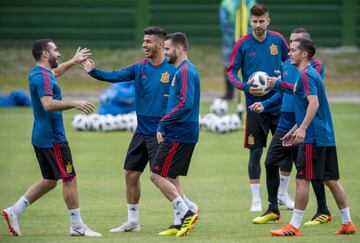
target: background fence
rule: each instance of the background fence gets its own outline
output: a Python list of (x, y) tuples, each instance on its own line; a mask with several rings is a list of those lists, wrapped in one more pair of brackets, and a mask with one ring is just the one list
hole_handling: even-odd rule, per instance
[[(25, 45), (30, 44), (36, 39), (48, 37), (53, 39), (62, 44), (79, 44), (89, 46), (103, 46), (126, 47), (140, 45), (144, 27), (148, 25), (159, 25), (165, 28), (167, 32), (182, 31), (188, 33), (191, 43), (208, 44), (220, 44), (221, 36), (219, 25), (218, 9), (221, 1), (217, 0), (93, 0), (65, 0), (59, 1), (37, 0), (1, 0), (0, 7), (0, 45)], [(271, 23), (270, 28), (282, 33), (287, 37), (292, 29), (300, 26), (308, 29), (319, 46), (325, 46), (329, 47), (345, 45), (354, 46), (360, 46), (360, 0), (264, 0), (259, 2), (266, 4), (270, 8)]]

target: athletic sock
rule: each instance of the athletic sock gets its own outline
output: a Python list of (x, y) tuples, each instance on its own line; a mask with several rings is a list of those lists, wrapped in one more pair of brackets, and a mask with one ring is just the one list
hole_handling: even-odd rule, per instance
[(250, 184), (250, 186), (252, 194), (252, 200), (253, 202), (257, 201), (261, 201), (260, 196), (260, 184)]
[(178, 196), (178, 197), (174, 199), (171, 203), (173, 205), (174, 209), (178, 210), (180, 214), (179, 213), (180, 218), (183, 218), (189, 209), (184, 201), (181, 196)]
[(12, 211), (15, 215), (20, 216), (23, 212), (30, 204), (29, 200), (24, 196), (22, 196), (11, 208)]
[(139, 215), (139, 204), (127, 204), (128, 210), (128, 222), (131, 222), (136, 223), (140, 222)]
[(174, 225), (180, 225), (182, 224), (181, 220), (180, 213), (177, 209), (174, 209)]
[(290, 176), (288, 176), (280, 175), (280, 181), (278, 194), (278, 198), (282, 200), (285, 200), (286, 195), (287, 197), (288, 192), (288, 188)]
[(322, 180), (312, 180), (311, 183), (316, 197), (317, 203), (317, 212), (322, 214), (324, 213), (328, 215), (330, 215), (329, 209), (328, 209), (326, 201), (325, 191), (325, 187)]
[(82, 225), (83, 223), (82, 218), (81, 220), (80, 208), (76, 208), (78, 209), (72, 209), (68, 210), (68, 213), (70, 217), (71, 223), (71, 225), (75, 226), (75, 225), (79, 226), (77, 225)]
[(299, 229), (303, 218), (304, 216), (305, 210), (294, 209), (293, 212), (293, 213), (290, 223), (291, 224), (296, 228)]
[(342, 224), (346, 224), (351, 221), (350, 211), (349, 207), (347, 207), (340, 210), (340, 211), (342, 222)]
[(184, 195), (182, 198), (185, 203), (189, 209), (192, 209), (193, 208), (195, 204), (191, 201)]

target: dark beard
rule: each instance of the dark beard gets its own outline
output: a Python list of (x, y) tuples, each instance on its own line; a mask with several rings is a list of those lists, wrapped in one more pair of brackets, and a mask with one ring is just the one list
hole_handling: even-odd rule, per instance
[(58, 66), (57, 60), (52, 56), (49, 58), (49, 63), (51, 68), (54, 69), (52, 68), (57, 68)]
[(174, 55), (170, 55), (172, 56), (169, 56), (169, 61), (167, 61), (171, 64), (175, 64), (175, 63), (177, 59), (178, 58)]

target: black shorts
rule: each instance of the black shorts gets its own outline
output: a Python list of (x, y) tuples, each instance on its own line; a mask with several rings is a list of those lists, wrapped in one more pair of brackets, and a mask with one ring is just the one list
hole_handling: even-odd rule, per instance
[(272, 165), (280, 167), (282, 171), (287, 172), (291, 172), (293, 162), (294, 164), (297, 158), (298, 146), (296, 146), (286, 147), (282, 146), (282, 141), (280, 140), (285, 134), (280, 133), (276, 131), (272, 138), (270, 145), (268, 149), (266, 158), (265, 163), (265, 165)]
[(159, 145), (154, 161), (153, 165), (151, 168), (151, 172), (158, 174), (163, 177), (173, 178), (174, 180), (178, 176), (186, 176), (187, 174), (193, 152), (196, 144), (190, 144), (175, 142), (167, 142), (165, 141)]
[(62, 142), (64, 143), (54, 144), (54, 148), (41, 148), (34, 146), (35, 153), (41, 170), (42, 175), (44, 179), (57, 180), (61, 179), (64, 181), (70, 180), (76, 176), (76, 173), (73, 164), (71, 152), (67, 142)]
[(129, 170), (143, 172), (149, 160), (150, 162), (150, 169), (158, 147), (158, 145), (156, 136), (151, 136), (143, 135), (136, 132), (133, 136), (129, 146), (125, 160), (124, 167), (125, 170)]
[(262, 147), (266, 147), (268, 133), (270, 129), (273, 135), (275, 131), (280, 117), (280, 111), (275, 112), (265, 112), (261, 113), (251, 112), (247, 112), (246, 119), (245, 133), (244, 142), (244, 147), (250, 149)]
[(336, 148), (335, 146), (323, 147), (318, 147), (312, 144), (300, 144), (296, 163), (297, 171), (296, 178), (301, 179), (312, 180), (312, 179), (325, 181), (328, 180), (339, 180), (339, 175), (338, 162)]

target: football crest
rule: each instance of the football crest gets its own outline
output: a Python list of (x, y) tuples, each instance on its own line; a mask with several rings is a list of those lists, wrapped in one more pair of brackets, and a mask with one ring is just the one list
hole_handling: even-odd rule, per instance
[(169, 82), (170, 74), (167, 72), (163, 73), (162, 73), (160, 81), (164, 83), (168, 83)]
[(278, 53), (278, 49), (277, 45), (273, 44), (270, 46), (270, 51), (271, 55), (277, 55)]

